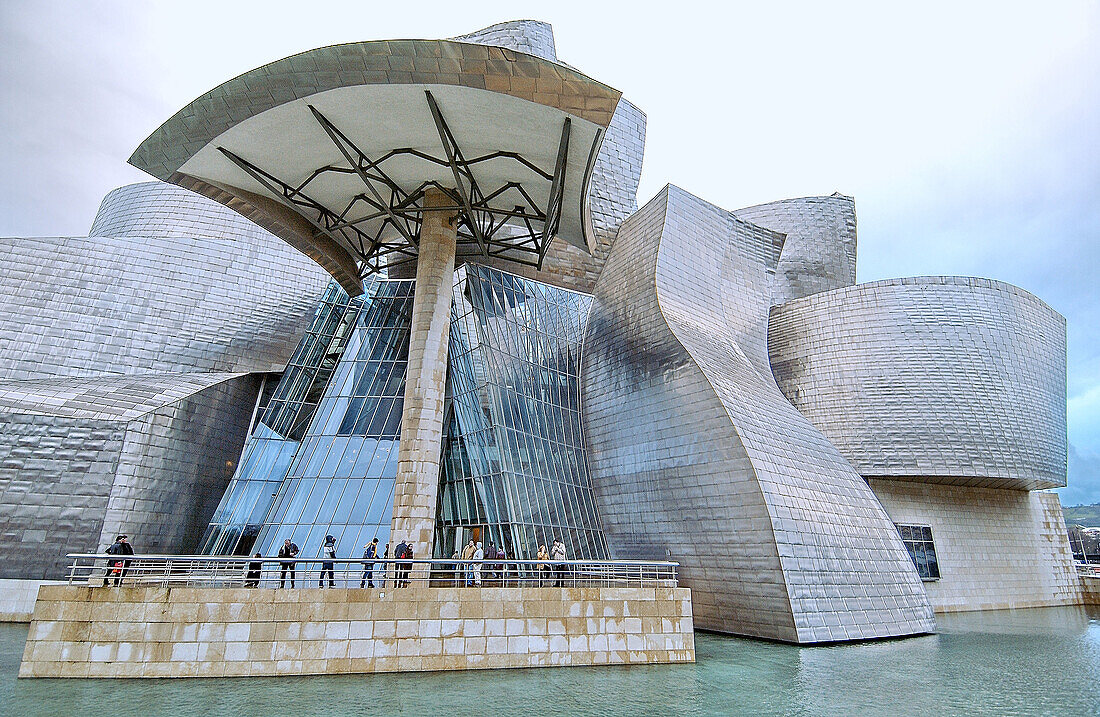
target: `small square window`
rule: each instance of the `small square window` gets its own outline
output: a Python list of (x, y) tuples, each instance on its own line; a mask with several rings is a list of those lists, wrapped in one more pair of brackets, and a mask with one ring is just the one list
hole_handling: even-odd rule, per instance
[(937, 580), (941, 578), (930, 526), (899, 525), (899, 523), (896, 527), (911, 558), (922, 580)]

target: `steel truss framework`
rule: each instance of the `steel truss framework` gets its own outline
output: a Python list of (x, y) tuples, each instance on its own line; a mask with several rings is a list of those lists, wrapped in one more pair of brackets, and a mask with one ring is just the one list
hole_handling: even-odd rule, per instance
[[(268, 190), (276, 200), (306, 218), (317, 233), (354, 250), (360, 263), (360, 277), (417, 260), (425, 190), (431, 187), (441, 190), (454, 204), (436, 209), (457, 212), (457, 258), (497, 257), (540, 268), (550, 243), (557, 232), (562, 210), (571, 121), (567, 116), (563, 122), (554, 168), (549, 173), (516, 152), (496, 151), (467, 160), (430, 91), (424, 91), (445, 156), (441, 158), (412, 148), (392, 149), (374, 160), (365, 155), (350, 139), (314, 106), (308, 108), (350, 166), (327, 165), (314, 170), (300, 185), (289, 184), (220, 145), (217, 150)], [(525, 168), (518, 171), (550, 183), (546, 206), (539, 206), (521, 181), (509, 181), (487, 192), (473, 174), (478, 164), (499, 159), (511, 160)], [(456, 186), (445, 187), (436, 181), (425, 181), (408, 191), (386, 173), (384, 166), (391, 158), (412, 156), (430, 164), (450, 167)], [(330, 174), (357, 174), (367, 190), (357, 194), (339, 212), (310, 197), (307, 191), (312, 181)], [(509, 191), (516, 202), (511, 210), (490, 204)]]

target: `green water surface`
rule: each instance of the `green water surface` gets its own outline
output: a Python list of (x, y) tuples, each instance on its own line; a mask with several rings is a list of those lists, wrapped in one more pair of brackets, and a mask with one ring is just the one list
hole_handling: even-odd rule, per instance
[(26, 625), (0, 625), (0, 715), (142, 715), (152, 717), (223, 715), (504, 715), (508, 714), (649, 715), (743, 714), (750, 715), (1100, 715), (1100, 608), (1073, 607), (975, 613), (940, 617), (940, 634), (909, 639), (824, 647), (800, 647), (697, 633), (697, 663), (692, 665), (572, 668), (316, 677), (153, 680), (18, 680), (16, 676), (27, 630)]

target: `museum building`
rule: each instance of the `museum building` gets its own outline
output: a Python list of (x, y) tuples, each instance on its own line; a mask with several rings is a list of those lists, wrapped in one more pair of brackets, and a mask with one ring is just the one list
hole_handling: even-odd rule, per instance
[(676, 560), (699, 628), (806, 644), (934, 632), (934, 611), (1068, 604), (1081, 601), (1055, 488), (1066, 485), (1066, 334), (1064, 317), (1024, 290), (986, 278), (920, 277), (856, 284), (856, 217), (853, 199), (836, 193), (728, 211), (669, 184), (639, 209), (636, 198), (644, 148), (646, 116), (615, 91), (558, 60), (549, 24), (518, 20), (449, 40), (371, 41), (316, 49), (265, 65), (221, 84), (174, 115), (138, 147), (129, 162), (160, 181), (118, 188), (106, 196), (87, 238), (4, 238), (7, 260), (0, 269), (0, 579), (37, 581), (62, 577), (68, 552), (100, 552), (122, 531), (145, 553), (273, 554), (287, 537), (313, 557), (330, 534), (345, 558), (371, 542), (411, 541), (417, 556), (446, 558), (472, 537), (522, 560), (559, 538), (573, 559)]

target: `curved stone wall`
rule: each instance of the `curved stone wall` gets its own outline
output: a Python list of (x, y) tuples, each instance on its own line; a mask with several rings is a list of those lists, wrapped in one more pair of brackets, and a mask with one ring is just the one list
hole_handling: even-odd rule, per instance
[(793, 299), (854, 284), (856, 279), (856, 218), (854, 199), (837, 193), (827, 197), (810, 197), (784, 200), (736, 210), (734, 216), (785, 235), (773, 285), (773, 304), (780, 304)]
[(1066, 401), (1066, 331), (1064, 318), (1036, 297), (1014, 286), (985, 279), (950, 277), (923, 277), (873, 282), (807, 297), (773, 308), (769, 324), (769, 347), (772, 371), (783, 393), (865, 477), (884, 477), (968, 486), (1037, 489), (1065, 486), (1067, 466)]
[(584, 419), (593, 479), (611, 555), (623, 558), (671, 558), (680, 561), (682, 581), (692, 589), (698, 627), (797, 642), (819, 642), (913, 634), (935, 630), (931, 610), (919, 578), (892, 523), (864, 481), (818, 431), (785, 400), (772, 379), (767, 354), (766, 319), (771, 297), (769, 271), (779, 235), (745, 222), (674, 187), (669, 187), (624, 223), (596, 289), (583, 358)]

